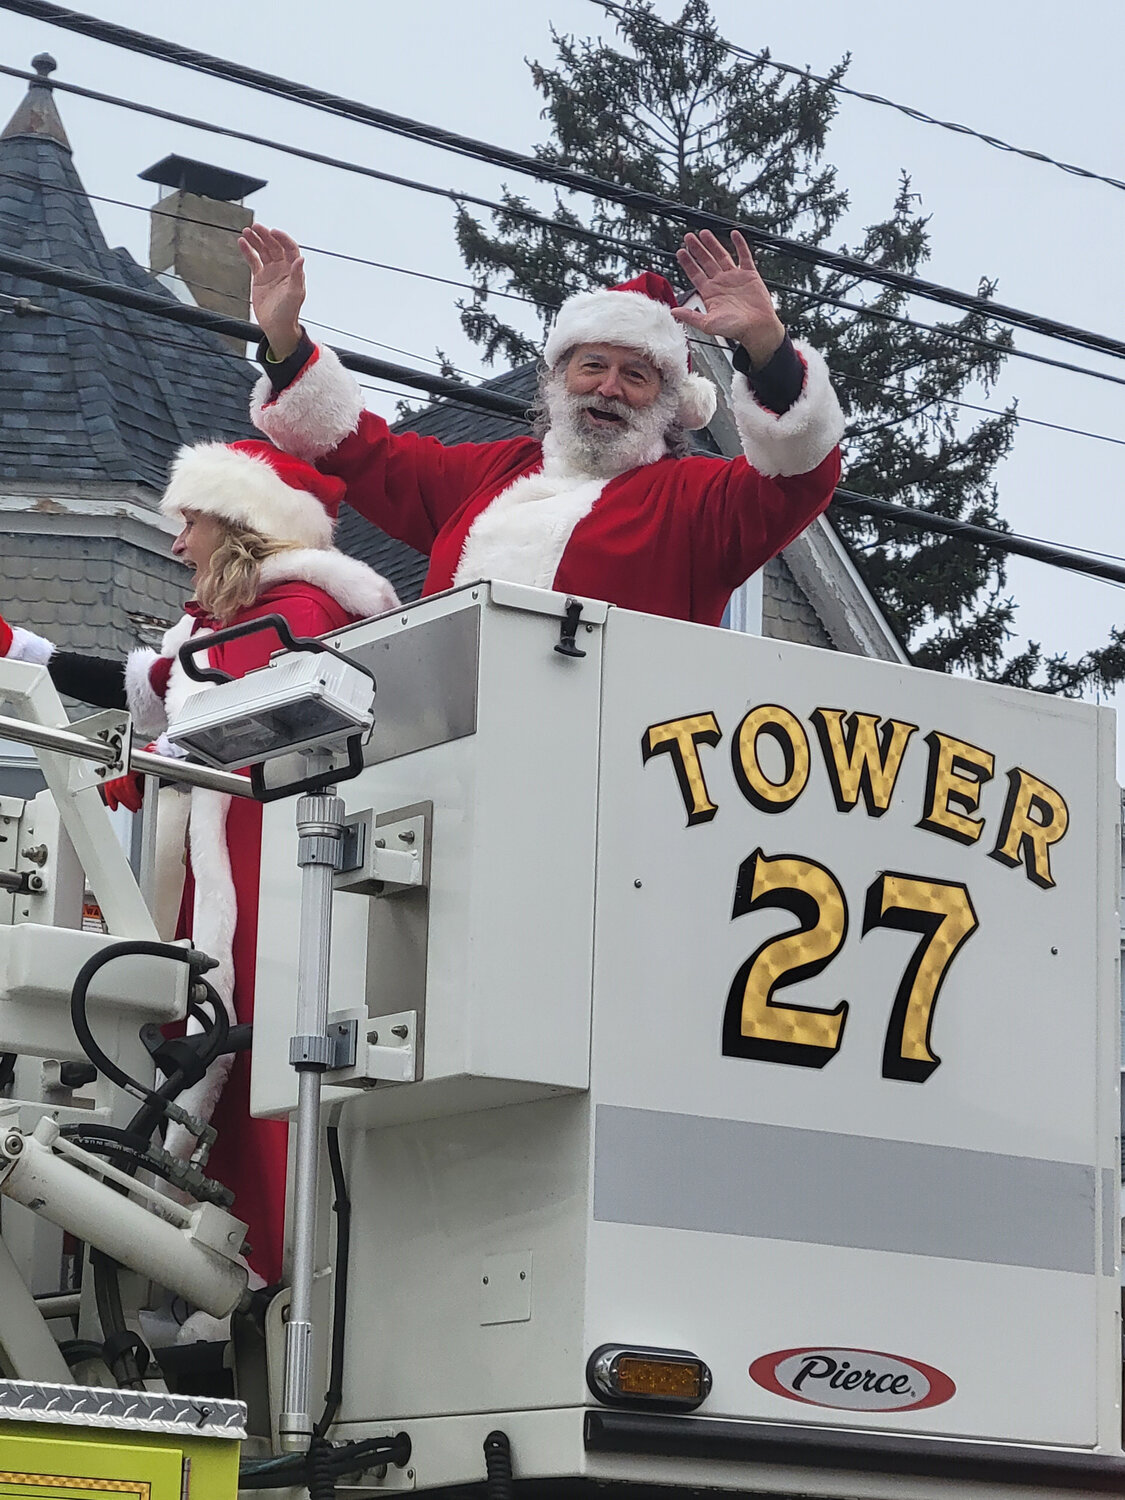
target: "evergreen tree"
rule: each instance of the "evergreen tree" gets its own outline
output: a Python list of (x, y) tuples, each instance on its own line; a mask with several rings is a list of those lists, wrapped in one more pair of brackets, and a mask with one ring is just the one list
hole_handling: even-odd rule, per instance
[[(552, 33), (557, 65), (529, 64), (552, 137), (535, 151), (539, 159), (658, 195), (812, 245), (828, 245), (849, 203), (823, 153), (847, 57), (823, 81), (783, 75), (766, 61), (733, 56), (720, 40), (706, 0), (687, 0), (672, 30), (656, 16), (652, 0), (629, 0), (615, 13), (623, 47)], [(975, 382), (991, 389), (1002, 366), (1011, 333), (977, 312), (946, 323), (906, 295), (765, 251), (755, 257), (789, 326), (826, 355), (847, 417), (846, 484), (857, 491), (978, 524), (1007, 529), (998, 512), (994, 470), (1014, 441), (1015, 407), (971, 424), (952, 402)], [(1006, 596), (1003, 554), (946, 536), (927, 536), (897, 524), (836, 513), (833, 522), (853, 550), (879, 603), (921, 666), (996, 676), (1027, 686), (1045, 668), (1045, 690), (1076, 694), (1089, 682), (1110, 683), (1125, 675), (1125, 638), (1071, 665), (1061, 658), (1045, 661), (1035, 645), (1001, 668), (1015, 606)], [(487, 359), (518, 363), (537, 356), (539, 340), (502, 319), (488, 299), (491, 287), (521, 294), (535, 304), (544, 332), (563, 296), (582, 288), (611, 285), (650, 265), (677, 279), (673, 255), (684, 226), (605, 200), (556, 194), (553, 221), (562, 227), (587, 226), (617, 243), (583, 239), (528, 223), (520, 214), (535, 205), (508, 190), (489, 231), (463, 208), (457, 214), (457, 240), (477, 287), (472, 302), (462, 305), (462, 328)], [(844, 253), (909, 274), (920, 274), (931, 252), (928, 222), (904, 173), (888, 218), (872, 226)], [(838, 301), (864, 304), (862, 315), (833, 305)], [(980, 295), (991, 296), (994, 283), (982, 278)]]

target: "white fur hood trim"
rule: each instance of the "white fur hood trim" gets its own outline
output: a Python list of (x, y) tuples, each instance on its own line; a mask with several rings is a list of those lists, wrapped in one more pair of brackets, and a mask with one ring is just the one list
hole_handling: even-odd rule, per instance
[(260, 575), (263, 590), (283, 582), (298, 581), (320, 588), (350, 613), (364, 619), (399, 607), (399, 598), (390, 583), (366, 564), (335, 549), (294, 549), (274, 554), (263, 561)]
[(319, 345), (317, 351), (290, 386), (275, 396), (269, 377), (263, 376), (256, 385), (251, 399), (251, 420), (274, 444), (287, 452), (311, 462), (331, 451), (356, 430), (364, 407), (363, 396), (358, 384), (330, 348)]
[(764, 477), (789, 477), (811, 472), (832, 452), (844, 434), (845, 423), (825, 362), (819, 353), (801, 341), (793, 341), (806, 370), (802, 394), (781, 417), (756, 402), (745, 376), (736, 372), (732, 381), (731, 407), (748, 462)]

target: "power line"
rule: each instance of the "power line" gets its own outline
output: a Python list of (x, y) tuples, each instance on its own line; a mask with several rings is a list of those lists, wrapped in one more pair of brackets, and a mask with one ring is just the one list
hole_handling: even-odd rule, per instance
[[(1125, 583), (1125, 562), (1115, 563), (1051, 543), (1046, 543), (839, 489), (835, 499), (841, 509), (890, 520), (924, 532), (951, 534), (1001, 553), (1012, 553), (1110, 582)], [(94, 300), (129, 307), (169, 321), (232, 336), (255, 343), (262, 333), (254, 324), (144, 291), (0, 251), (0, 272), (77, 292)], [(527, 421), (527, 403), (517, 398), (395, 365), (350, 351), (337, 351), (342, 363), (353, 370), (455, 402), (459, 405)]]
[[(1011, 413), (1007, 411), (949, 397), (935, 396), (928, 398), (916, 388), (906, 388), (901, 394), (925, 401), (926, 405), (938, 405), (965, 409), (984, 414), (1001, 417), (1013, 415), (1017, 425), (1028, 425), (1099, 441), (1125, 446), (1125, 439), (1023, 415), (1019, 412)], [(894, 393), (896, 388), (889, 384), (844, 372), (835, 372), (832, 380), (863, 385)]]
[[(642, 246), (576, 225), (548, 218), (530, 210), (426, 183), (244, 132), (52, 79), (49, 87), (223, 136), (243, 141), (426, 194), (440, 196), (456, 204), (469, 203), (514, 218), (550, 233), (605, 246), (636, 262), (656, 258), (674, 266), (675, 253), (654, 245)], [(771, 278), (762, 278), (767, 286), (817, 303), (903, 326), (931, 331), (969, 347), (1002, 354), (1125, 386), (1125, 378), (929, 323)], [(477, 293), (478, 287), (347, 254), (303, 245), (306, 251), (461, 287)], [(535, 306), (552, 306), (515, 293), (487, 288), (486, 294)], [(0, 64), (0, 73), (42, 83), (39, 75)], [(145, 206), (91, 194), (90, 199), (149, 213)], [(78, 192), (56, 184), (57, 191)]]
[(832, 505), (844, 511), (903, 524), (914, 529), (946, 534), (985, 546), (991, 550), (1025, 557), (1070, 571), (1118, 584), (1125, 583), (1125, 559), (1104, 562), (1100, 557), (1014, 533), (998, 531), (896, 503), (861, 495), (843, 488), (836, 490)]
[[(147, 291), (100, 279), (81, 272), (59, 267), (27, 257), (0, 250), (0, 272), (76, 292), (95, 300), (123, 306), (174, 322), (257, 344), (263, 331), (253, 323)], [(520, 404), (501, 394), (408, 368), (353, 351), (336, 350), (345, 367), (434, 395), (464, 399), (468, 393), (477, 407), (507, 415), (519, 414)]]
[[(516, 218), (531, 225), (588, 242), (605, 244), (625, 255), (643, 258), (656, 255), (670, 262), (676, 260), (672, 252), (624, 241), (578, 225), (565, 225), (530, 210), (454, 189), (450, 189), (377, 169), (369, 166), (182, 114), (62, 81), (52, 77), (46, 87), (207, 133), (272, 150), (283, 154), (431, 196), (441, 197), (457, 205), (465, 203)], [(43, 86), (43, 79), (37, 74), (0, 63), (0, 73)], [(497, 292), (489, 294), (527, 301), (510, 293)], [(362, 264), (378, 264), (357, 258)]]
[[(1125, 378), (1049, 359), (1016, 349), (993, 344), (953, 330), (907, 318), (878, 309), (844, 301), (767, 278), (767, 284), (776, 289), (827, 302), (835, 306), (879, 319), (891, 321), (1000, 352), (1025, 357), (1078, 373), (1125, 385)], [(304, 252), (345, 259), (364, 265), (408, 275), (420, 275), (469, 290), (477, 290), (472, 284), (429, 276), (387, 263), (374, 262), (365, 258), (312, 246), (302, 245)], [(440, 361), (413, 351), (405, 350), (371, 339), (366, 336), (307, 318), (306, 322), (311, 326), (400, 354), (405, 357), (440, 366)], [(1032, 425), (1119, 445), (1125, 445), (1124, 439), (1018, 414), (1014, 418), (1020, 425)], [(54, 183), (51, 191), (60, 191), (144, 213), (151, 212), (143, 205), (90, 193)], [(996, 409), (947, 397), (934, 397), (930, 403), (973, 410), (990, 415), (1006, 415)], [(178, 213), (166, 215), (183, 221), (234, 235), (241, 231)], [(866, 380), (862, 377), (837, 372), (836, 379), (891, 391), (896, 389), (888, 383)], [(2, 172), (0, 178), (39, 187), (39, 180), (20, 173)], [(484, 378), (454, 366), (458, 373), (480, 380)], [(221, 291), (197, 282), (201, 290)], [(514, 295), (490, 290), (488, 295), (507, 296)], [(538, 306), (534, 299), (521, 297), (517, 299)], [(187, 285), (183, 278), (170, 273), (165, 273)], [(9, 70), (0, 65), (0, 72), (17, 70)]]
[(1013, 357), (1116, 384), (1125, 385), (1125, 377), (1060, 360), (1010, 345), (997, 343), (953, 328), (926, 322), (865, 304), (855, 303), (813, 290), (799, 287), (767, 277), (762, 277), (765, 284), (775, 291), (788, 292), (815, 302), (894, 324), (934, 333), (972, 347)]
[[(304, 253), (318, 255), (474, 292), (484, 290), (487, 296), (517, 301), (532, 306), (539, 306), (535, 299), (517, 293), (491, 288), (482, 288), (478, 285), (349, 253), (303, 243), (299, 246)], [(153, 207), (52, 182), (50, 190), (146, 214), (161, 211), (158, 205)], [(180, 221), (237, 237), (242, 231), (180, 212), (166, 216)], [(98, 101), (148, 113), (147, 107), (108, 95), (92, 95)], [(0, 175), (9, 180), (41, 189), (42, 180), (25, 174), (6, 171)], [(0, 64), (0, 73), (35, 80), (37, 75)], [(180, 123), (191, 124), (194, 128), (211, 129), (225, 134), (225, 127), (213, 127), (181, 117)], [(355, 164), (331, 160), (327, 164), (349, 169)], [(290, 149), (278, 143), (261, 142), (281, 152)], [(71, 87), (53, 80), (49, 86), (65, 89)], [(412, 187), (416, 185), (404, 179), (400, 185)], [(80, 90), (84, 95), (91, 96), (91, 90)], [(459, 200), (462, 195), (452, 192), (454, 198)], [(424, 189), (427, 185), (417, 184)]]
[[(835, 79), (812, 73), (809, 69), (777, 61), (766, 52), (756, 53), (719, 36), (675, 25), (653, 14), (646, 14), (643, 20), (684, 38), (717, 45), (732, 55), (827, 88), (839, 94), (892, 109), (917, 122), (938, 127), (956, 134), (975, 139), (999, 151), (1051, 166), (1063, 172), (1083, 179), (1095, 181), (1125, 191), (1125, 181), (1070, 163), (1065, 162), (1033, 149), (1018, 147), (1001, 139), (958, 122), (948, 121), (874, 93), (858, 90)], [(616, 16), (632, 16), (627, 7), (612, 0), (591, 0), (595, 4)]]
[(58, 6), (49, 0), (0, 0), (1, 8), (138, 53), (375, 128), (577, 192), (612, 201), (635, 211), (650, 213), (688, 226), (726, 233), (737, 227), (758, 248), (885, 286), (1048, 337), (1118, 357), (1125, 357), (1125, 341), (1012, 307), (849, 256), (793, 240), (647, 192), (622, 185), (380, 109), (376, 107)]

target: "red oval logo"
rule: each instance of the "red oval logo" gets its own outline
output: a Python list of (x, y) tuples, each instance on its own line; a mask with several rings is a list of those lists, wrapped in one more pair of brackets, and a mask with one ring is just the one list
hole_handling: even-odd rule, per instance
[(957, 1390), (953, 1380), (936, 1368), (914, 1360), (876, 1351), (829, 1347), (788, 1349), (758, 1357), (749, 1368), (750, 1377), (760, 1386), (787, 1399), (825, 1407), (856, 1411), (909, 1411), (938, 1405), (950, 1400)]

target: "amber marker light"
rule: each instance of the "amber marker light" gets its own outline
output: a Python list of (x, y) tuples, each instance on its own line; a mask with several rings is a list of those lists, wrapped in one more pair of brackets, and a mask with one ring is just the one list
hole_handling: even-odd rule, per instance
[(601, 1401), (610, 1405), (645, 1404), (669, 1409), (690, 1410), (699, 1406), (710, 1393), (712, 1382), (711, 1372), (703, 1360), (689, 1351), (606, 1344), (593, 1351), (587, 1365), (587, 1381), (592, 1392)]

